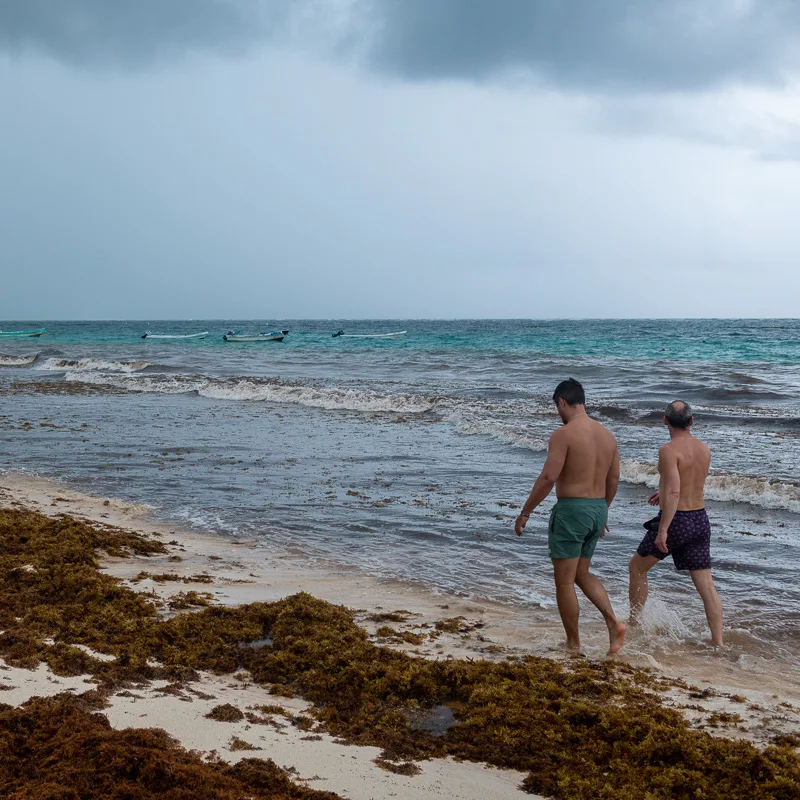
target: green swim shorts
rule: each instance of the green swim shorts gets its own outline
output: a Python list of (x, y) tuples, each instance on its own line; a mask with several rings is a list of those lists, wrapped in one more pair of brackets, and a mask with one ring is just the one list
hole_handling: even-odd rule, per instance
[(563, 498), (558, 500), (551, 512), (548, 529), (548, 554), (550, 558), (591, 558), (598, 540), (606, 525), (608, 514), (608, 507), (604, 498)]

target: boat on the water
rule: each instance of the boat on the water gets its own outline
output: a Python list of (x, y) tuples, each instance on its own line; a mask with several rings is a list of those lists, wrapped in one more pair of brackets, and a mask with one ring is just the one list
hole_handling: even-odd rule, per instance
[(46, 328), (40, 328), (24, 331), (0, 331), (0, 336), (5, 337), (38, 337), (46, 332)]
[(385, 333), (350, 334), (346, 333), (342, 330), (332, 334), (332, 338), (346, 338), (369, 339), (387, 339), (398, 338), (406, 335), (407, 331), (400, 331)]
[(277, 330), (279, 331), (264, 332), (256, 334), (243, 334), (233, 331), (228, 331), (222, 338), (227, 342), (251, 342), (274, 341), (281, 342), (289, 332), (288, 330)]
[(190, 334), (165, 334), (151, 333), (150, 331), (146, 331), (141, 337), (143, 339), (204, 339), (208, 335), (208, 331)]

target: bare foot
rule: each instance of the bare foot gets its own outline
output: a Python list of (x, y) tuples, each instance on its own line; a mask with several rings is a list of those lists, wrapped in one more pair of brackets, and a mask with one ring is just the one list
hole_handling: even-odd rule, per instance
[(559, 648), (571, 653), (581, 653), (580, 641), (576, 642), (565, 641), (559, 643)]
[(618, 622), (614, 628), (609, 630), (610, 646), (608, 651), (608, 655), (612, 655), (617, 653), (622, 649), (627, 631), (627, 627), (624, 623)]

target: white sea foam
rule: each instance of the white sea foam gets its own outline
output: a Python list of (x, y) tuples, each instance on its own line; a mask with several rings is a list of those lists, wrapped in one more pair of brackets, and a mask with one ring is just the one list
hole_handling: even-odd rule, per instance
[(544, 434), (540, 435), (518, 425), (497, 422), (485, 417), (476, 418), (456, 409), (449, 417), (450, 421), (456, 424), (461, 432), (468, 435), (486, 435), (507, 444), (517, 447), (540, 451), (547, 449), (547, 439)]
[(115, 361), (108, 361), (100, 359), (81, 359), (75, 360), (52, 358), (48, 358), (37, 365), (37, 369), (49, 371), (68, 371), (72, 373), (89, 372), (108, 372), (131, 373), (138, 372), (151, 366), (151, 362), (142, 360), (129, 362)]
[(656, 639), (662, 644), (665, 637), (674, 641), (684, 641), (693, 637), (693, 632), (687, 624), (686, 613), (685, 609), (680, 609), (676, 607), (657, 595), (651, 595), (641, 615), (640, 624), (641, 630), (647, 635)]
[[(800, 485), (762, 477), (727, 473), (708, 476), (705, 489), (705, 497), (710, 500), (725, 502), (743, 502), (769, 509), (787, 510), (796, 513), (800, 513)], [(624, 481), (654, 488), (658, 486), (659, 479), (656, 465), (644, 462), (624, 460), (621, 463), (621, 476)]]
[(227, 381), (196, 377), (153, 375), (118, 375), (68, 370), (65, 376), (67, 380), (115, 387), (136, 392), (164, 394), (179, 394), (193, 392), (208, 398), (233, 401), (257, 401), (277, 403), (287, 403), (333, 410), (345, 410), (365, 412), (389, 412), (407, 414), (418, 414), (433, 410), (439, 401), (439, 397), (409, 394), (390, 394), (361, 389), (351, 389), (333, 386), (311, 386), (281, 382), (277, 379), (271, 380), (243, 379)]
[(644, 485), (653, 488), (658, 487), (659, 481), (659, 477), (657, 468), (654, 464), (632, 460), (626, 460), (624, 459), (620, 461), (620, 475), (621, 479), (629, 483)]
[(350, 389), (335, 387), (313, 387), (272, 382), (267, 383), (245, 380), (232, 383), (209, 382), (197, 390), (200, 395), (214, 399), (264, 401), (282, 403), (290, 403), (333, 410), (347, 410), (369, 412), (422, 413), (432, 410), (437, 404), (439, 398), (406, 394), (386, 394), (364, 389)]
[(23, 367), (32, 365), (36, 360), (39, 354), (35, 353), (36, 354), (17, 355), (0, 354), (0, 367)]
[(65, 380), (95, 385), (114, 387), (132, 392), (164, 394), (181, 394), (199, 390), (205, 381), (201, 379), (197, 379), (178, 376), (152, 375), (137, 375), (133, 369), (124, 374), (109, 372), (99, 372), (68, 369), (65, 374)]

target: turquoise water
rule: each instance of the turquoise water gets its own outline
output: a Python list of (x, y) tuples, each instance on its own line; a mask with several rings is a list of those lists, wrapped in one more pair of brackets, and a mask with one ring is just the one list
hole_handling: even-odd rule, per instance
[[(409, 336), (393, 345), (404, 350), (418, 349), (488, 351), (509, 354), (533, 354), (593, 356), (644, 359), (657, 357), (664, 351), (674, 358), (713, 362), (730, 361), (759, 361), (793, 364), (800, 363), (800, 320), (490, 320), (459, 321), (381, 320), (370, 321), (324, 320), (233, 320), (68, 322), (28, 320), (0, 322), (0, 330), (15, 330), (45, 326), (48, 332), (40, 341), (82, 344), (130, 343), (144, 332), (181, 334), (207, 330), (211, 333), (205, 341), (175, 343), (186, 346), (225, 347), (222, 336), (229, 328), (251, 332), (289, 328), (292, 332), (284, 347), (295, 349), (307, 348), (310, 336), (318, 347), (338, 345), (327, 341), (331, 334), (340, 329), (353, 333), (408, 330)], [(364, 343), (350, 341), (350, 346)]]

